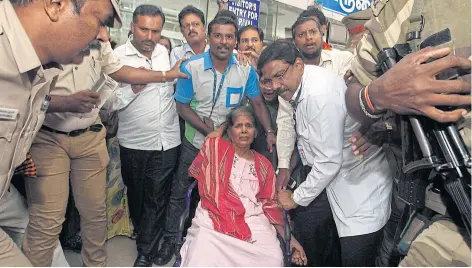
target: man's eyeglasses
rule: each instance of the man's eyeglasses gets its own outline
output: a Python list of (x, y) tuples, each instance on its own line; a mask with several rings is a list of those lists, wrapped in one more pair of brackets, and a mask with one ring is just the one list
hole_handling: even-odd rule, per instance
[(276, 74), (273, 78), (269, 79), (264, 79), (260, 81), (261, 85), (264, 87), (269, 89), (273, 89), (275, 81), (277, 84), (281, 84), (283, 82), (285, 74), (286, 74), (288, 70), (292, 65), (290, 64), (282, 73), (278, 74)]

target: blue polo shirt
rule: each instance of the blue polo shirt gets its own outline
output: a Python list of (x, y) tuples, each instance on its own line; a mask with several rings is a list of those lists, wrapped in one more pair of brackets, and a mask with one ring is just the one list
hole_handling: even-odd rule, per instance
[[(177, 83), (176, 90), (174, 97), (179, 103), (190, 104), (190, 106), (203, 121), (203, 117), (210, 117), (215, 124), (215, 128), (225, 121), (227, 115), (233, 108), (238, 107), (243, 99), (244, 95), (251, 99), (260, 95), (257, 74), (252, 66), (248, 66), (240, 65), (235, 56), (231, 57), (219, 96), (217, 94), (223, 74), (218, 72), (213, 66), (209, 50), (204, 53), (193, 57), (181, 65), (181, 71), (190, 77), (187, 79), (179, 79)], [(185, 136), (188, 141), (196, 147), (200, 149), (206, 137), (186, 122), (185, 129)], [(212, 111), (214, 96), (216, 101)], [(216, 73), (216, 86), (215, 84), (214, 73)]]

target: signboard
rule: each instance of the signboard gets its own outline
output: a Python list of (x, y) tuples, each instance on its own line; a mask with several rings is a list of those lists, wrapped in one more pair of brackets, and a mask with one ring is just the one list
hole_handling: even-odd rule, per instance
[(228, 10), (234, 12), (238, 19), (237, 23), (239, 28), (250, 25), (258, 26), (259, 17), (260, 13), (260, 0), (232, 0), (234, 1), (229, 1), (228, 6)]
[[(347, 15), (370, 8), (371, 2), (373, 0), (315, 0), (319, 3), (322, 3), (324, 9), (343, 15)], [(379, 0), (374, 0), (377, 1)]]

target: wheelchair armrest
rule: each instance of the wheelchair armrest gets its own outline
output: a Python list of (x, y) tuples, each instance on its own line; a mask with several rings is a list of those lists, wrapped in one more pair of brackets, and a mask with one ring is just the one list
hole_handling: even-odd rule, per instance
[(183, 232), (184, 231), (185, 223), (189, 216), (189, 210), (187, 207), (184, 212), (181, 216), (179, 220), (179, 224), (178, 228), (179, 232)]

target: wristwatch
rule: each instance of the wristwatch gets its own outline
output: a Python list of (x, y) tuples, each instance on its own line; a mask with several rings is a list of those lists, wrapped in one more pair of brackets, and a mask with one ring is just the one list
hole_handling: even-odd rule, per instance
[(166, 82), (166, 71), (162, 71), (163, 81), (164, 82)]
[(265, 132), (268, 134), (269, 133), (274, 133), (275, 135), (275, 131), (271, 129), (269, 129)]

